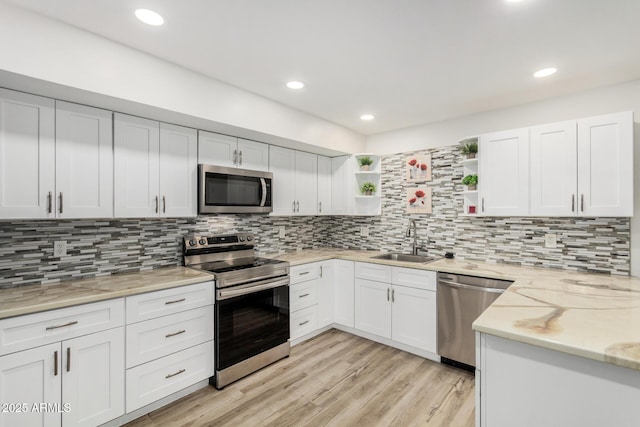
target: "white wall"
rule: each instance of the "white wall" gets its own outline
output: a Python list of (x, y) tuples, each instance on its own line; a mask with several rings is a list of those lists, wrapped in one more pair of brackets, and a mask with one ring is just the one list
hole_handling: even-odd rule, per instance
[[(28, 77), (56, 85), (74, 88), (69, 91), (70, 101), (91, 103), (108, 109), (113, 105), (98, 105), (108, 97), (158, 109), (177, 113), (175, 122), (180, 122), (180, 114), (210, 121), (209, 130), (218, 131), (217, 123), (224, 124), (223, 129), (241, 128), (256, 132), (240, 135), (246, 137), (263, 134), (319, 146), (342, 152), (363, 152), (365, 145), (364, 136), (338, 125), (220, 82), (87, 32), (16, 7), (0, 2), (0, 70), (6, 71), (0, 75), (0, 85), (25, 91), (28, 87), (16, 87), (6, 82), (16, 82), (15, 75)], [(85, 99), (88, 92), (99, 95), (94, 101)], [(76, 99), (72, 96), (79, 93), (85, 96)], [(133, 114), (144, 110), (136, 109)]]
[(504, 109), (491, 111), (450, 120), (369, 136), (367, 140), (367, 151), (379, 154), (387, 154), (456, 144), (460, 140), (466, 137), (491, 132), (604, 114), (623, 111), (633, 111), (635, 124), (634, 145), (634, 201), (635, 205), (634, 216), (631, 220), (631, 275), (640, 277), (640, 124), (640, 80), (592, 90)]

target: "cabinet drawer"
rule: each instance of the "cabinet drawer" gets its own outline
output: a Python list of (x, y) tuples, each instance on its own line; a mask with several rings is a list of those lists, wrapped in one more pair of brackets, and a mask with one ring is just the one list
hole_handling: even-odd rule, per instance
[(391, 266), (377, 264), (356, 262), (355, 267), (355, 277), (363, 279), (371, 280), (384, 283), (391, 283)]
[(27, 349), (117, 327), (124, 325), (125, 318), (124, 313), (124, 298), (110, 300), (21, 316), (0, 320), (0, 355)]
[(312, 306), (303, 309), (291, 314), (290, 321), (290, 327), (291, 341), (312, 332), (317, 329), (317, 306)]
[(128, 368), (144, 363), (213, 339), (214, 317), (213, 305), (200, 308), (133, 324), (127, 326), (126, 347), (126, 359)]
[(392, 267), (392, 284), (406, 286), (414, 288), (427, 290), (436, 291), (436, 278), (437, 276), (436, 272), (409, 268), (396, 267)]
[(318, 294), (317, 295), (318, 279), (296, 284), (290, 286), (290, 310), (293, 312), (317, 304)]
[(126, 298), (126, 306), (127, 324), (133, 323), (196, 308), (214, 304), (214, 281), (164, 290), (134, 296)]
[(126, 412), (129, 413), (151, 403), (214, 375), (214, 364), (213, 341), (204, 343), (136, 367), (126, 371)]
[(294, 266), (290, 268), (290, 283), (293, 284), (315, 279), (319, 277), (319, 263), (311, 263), (302, 265)]

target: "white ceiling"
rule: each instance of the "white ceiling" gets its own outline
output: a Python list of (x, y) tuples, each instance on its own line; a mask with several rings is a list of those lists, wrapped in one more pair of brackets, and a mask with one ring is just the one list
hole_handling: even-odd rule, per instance
[[(7, 0), (13, 3), (103, 36), (230, 84), (342, 125), (367, 135), (514, 105), (600, 86), (640, 78), (640, 0), (522, 0), (519, 4), (500, 0), (90, 0)], [(141, 7), (155, 10), (165, 17), (164, 27), (149, 27), (136, 20), (132, 11)], [(532, 78), (533, 71), (548, 66), (558, 67), (559, 73), (542, 81)], [(302, 80), (307, 86), (299, 93), (286, 88), (285, 81)], [(363, 122), (358, 117), (364, 113), (375, 114), (375, 121)]]

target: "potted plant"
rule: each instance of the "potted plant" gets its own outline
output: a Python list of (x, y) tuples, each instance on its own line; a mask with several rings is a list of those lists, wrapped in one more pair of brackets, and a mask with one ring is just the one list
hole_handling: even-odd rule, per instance
[(363, 156), (365, 157), (361, 157), (358, 159), (360, 166), (360, 170), (363, 171), (369, 171), (370, 167), (373, 163), (373, 159), (372, 158), (368, 156)]
[(476, 158), (477, 153), (478, 149), (478, 145), (477, 141), (473, 140), (472, 141), (468, 140), (467, 141), (463, 141), (462, 144), (461, 150), (464, 155), (466, 155), (467, 159), (471, 159)]
[(462, 180), (462, 184), (467, 186), (467, 189), (470, 191), (476, 190), (478, 182), (478, 176), (474, 174), (475, 175), (469, 175), (465, 176)]
[(376, 186), (371, 182), (366, 182), (362, 183), (361, 189), (361, 193), (365, 195), (370, 196), (376, 191)]

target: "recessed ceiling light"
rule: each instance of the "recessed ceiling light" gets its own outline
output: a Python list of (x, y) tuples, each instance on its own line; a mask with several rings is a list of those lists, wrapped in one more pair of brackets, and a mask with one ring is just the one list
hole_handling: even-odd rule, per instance
[(507, 2), (512, 3), (518, 3), (523, 1), (521, 0), (506, 0)]
[(302, 89), (304, 87), (304, 83), (303, 83), (299, 81), (291, 81), (286, 84), (286, 85), (288, 88), (296, 90)]
[(539, 70), (534, 73), (534, 77), (539, 78), (541, 78), (549, 76), (557, 72), (556, 68), (550, 67), (552, 68), (546, 68)]
[(146, 9), (137, 9), (135, 12), (136, 17), (141, 21), (149, 25), (158, 26), (163, 25), (164, 21), (163, 17), (156, 12)]
[(364, 121), (369, 121), (374, 119), (374, 116), (370, 114), (365, 114), (360, 116), (360, 119)]

